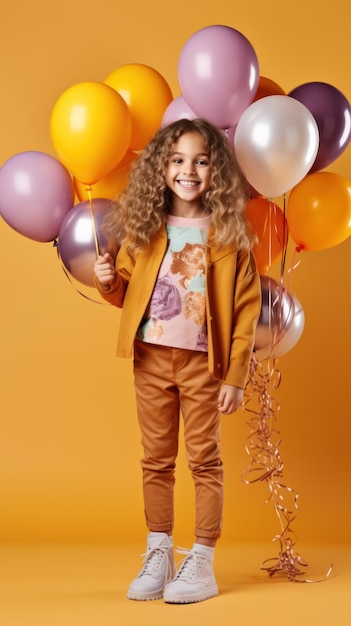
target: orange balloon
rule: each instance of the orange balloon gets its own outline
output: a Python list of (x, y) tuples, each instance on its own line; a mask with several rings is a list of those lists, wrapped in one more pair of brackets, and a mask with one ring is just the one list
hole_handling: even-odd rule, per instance
[[(124, 189), (128, 180), (132, 163), (138, 156), (136, 153), (128, 151), (119, 164), (104, 178), (93, 185), (92, 185), (90, 190), (92, 198), (102, 198), (115, 200)], [(89, 199), (88, 186), (74, 178), (74, 187), (77, 197), (81, 202)]]
[(258, 88), (255, 96), (254, 101), (256, 101), (264, 97), (274, 95), (286, 95), (283, 89), (274, 81), (264, 76), (260, 76), (259, 81)]
[(65, 91), (58, 99), (51, 114), (50, 129), (53, 144), (58, 157), (75, 178), (86, 184), (94, 184), (108, 174), (121, 160), (127, 151), (131, 135), (131, 120), (129, 110), (123, 98), (110, 87), (102, 83), (94, 82), (87, 82), (74, 85)]
[(347, 239), (351, 234), (351, 182), (343, 176), (332, 172), (317, 172), (308, 175), (297, 185), (291, 191), (287, 205), (287, 219), (291, 236), (299, 249), (306, 250), (320, 250), (335, 246)]
[(248, 200), (246, 207), (246, 216), (254, 232), (258, 239), (258, 243), (255, 245), (253, 250), (258, 270), (261, 275), (266, 275), (274, 261), (281, 255), (283, 248), (287, 240), (288, 232), (287, 223), (283, 212), (275, 203), (263, 198), (259, 197)]
[(163, 77), (154, 69), (148, 66), (141, 64), (128, 64), (118, 68), (109, 75), (104, 82), (118, 92), (128, 105), (132, 121), (132, 134), (129, 149), (130, 151), (143, 149), (161, 125), (162, 119), (166, 109), (173, 99), (171, 89)]

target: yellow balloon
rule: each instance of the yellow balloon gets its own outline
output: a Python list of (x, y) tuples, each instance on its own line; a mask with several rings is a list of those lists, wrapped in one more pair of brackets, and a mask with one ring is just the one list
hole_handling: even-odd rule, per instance
[(106, 84), (95, 82), (83, 82), (75, 85), (67, 89), (58, 99), (52, 111), (50, 123), (50, 128), (53, 145), (59, 158), (73, 176), (83, 183), (92, 184), (100, 180), (118, 164), (127, 152), (131, 136), (131, 119), (128, 107), (122, 97), (113, 89)]
[(335, 246), (347, 239), (351, 234), (351, 182), (343, 176), (332, 172), (317, 172), (307, 176), (291, 191), (287, 205), (287, 220), (290, 233), (298, 248), (305, 250), (320, 250)]
[(124, 189), (127, 183), (133, 161), (137, 158), (138, 154), (128, 151), (119, 164), (104, 178), (93, 185), (88, 186), (74, 178), (74, 189), (80, 202), (89, 200), (89, 195), (88, 188), (90, 191), (92, 198), (102, 198), (115, 200)]
[(129, 149), (137, 151), (143, 149), (161, 125), (162, 119), (165, 111), (173, 99), (171, 90), (165, 79), (154, 69), (148, 66), (141, 64), (128, 64), (118, 68), (109, 75), (104, 82), (118, 92), (128, 105), (132, 121), (132, 134)]

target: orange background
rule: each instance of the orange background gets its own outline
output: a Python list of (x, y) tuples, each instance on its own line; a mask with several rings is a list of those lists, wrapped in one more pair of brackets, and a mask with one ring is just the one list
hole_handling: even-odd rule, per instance
[[(0, 220), (1, 336), (0, 541), (130, 541), (144, 536), (139, 460), (141, 455), (134, 403), (131, 362), (115, 359), (118, 313), (115, 309), (88, 301), (77, 293), (64, 274), (52, 245), (34, 242), (16, 233)], [(222, 0), (181, 5), (154, 0), (124, 4), (105, 0), (96, 3), (78, 0), (49, 4), (43, 0), (21, 1), (2, 7), (0, 50), (2, 80), (0, 163), (24, 150), (38, 150), (54, 155), (49, 132), (49, 118), (56, 100), (66, 88), (83, 81), (103, 81), (115, 68), (128, 63), (144, 63), (158, 70), (170, 84), (174, 97), (178, 95), (177, 62), (184, 43), (198, 29), (215, 23), (235, 27), (249, 39), (259, 57), (260, 73), (279, 83), (286, 92), (307, 81), (329, 82), (351, 99), (349, 29), (351, 10), (343, 0), (330, 2), (300, 1), (284, 6), (276, 0), (232, 3)], [(291, 290), (305, 308), (306, 326), (299, 344), (279, 361), (283, 381), (276, 395), (282, 410), (276, 415), (283, 440), (280, 449), (284, 462), (284, 482), (299, 492), (300, 511), (294, 525), (297, 536), (305, 541), (349, 541), (351, 523), (350, 484), (350, 452), (351, 430), (349, 398), (350, 378), (350, 263), (351, 239), (332, 249), (300, 254), (301, 263), (292, 275)], [(265, 484), (244, 485), (240, 477), (250, 461), (245, 449), (248, 428), (242, 411), (235, 416), (223, 418), (223, 450), (226, 472), (226, 503), (223, 539), (227, 541), (269, 541), (280, 529), (273, 509), (263, 502), (268, 494)], [(193, 529), (192, 487), (181, 449), (176, 496), (176, 536), (179, 544), (191, 542)], [(351, 147), (328, 169), (351, 178)]]

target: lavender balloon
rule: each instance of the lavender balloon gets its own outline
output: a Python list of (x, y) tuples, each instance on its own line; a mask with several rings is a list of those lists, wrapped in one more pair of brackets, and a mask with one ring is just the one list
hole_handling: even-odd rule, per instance
[(168, 106), (163, 116), (161, 124), (162, 128), (172, 123), (181, 119), (187, 119), (192, 120), (198, 117), (195, 113), (189, 106), (183, 96), (177, 96)]
[(200, 29), (187, 41), (181, 52), (178, 64), (178, 77), (182, 93), (187, 103), (194, 111), (198, 117), (202, 117), (223, 129), (235, 126), (241, 115), (254, 98), (256, 93), (259, 79), (259, 73), (257, 56), (250, 42), (238, 31), (227, 26), (215, 25)]
[(282, 339), (292, 323), (294, 316), (294, 301), (291, 295), (276, 281), (270, 277), (266, 276), (260, 276), (262, 296), (262, 303), (260, 316), (256, 330), (255, 345), (255, 351), (257, 351), (275, 344)]
[(21, 234), (36, 241), (45, 242), (54, 240), (57, 236), (63, 219), (74, 203), (74, 189), (70, 174), (58, 160), (47, 154), (35, 151), (28, 151), (15, 155), (5, 162), (0, 171), (0, 213), (9, 226)]
[[(89, 200), (75, 205), (65, 217), (60, 228), (58, 240), (58, 250), (63, 264), (70, 274), (80, 282), (88, 286), (94, 286), (93, 272), (93, 268), (96, 257), (95, 237), (94, 232), (93, 219)], [(108, 252), (115, 258), (118, 246), (116, 240), (109, 238), (103, 230), (103, 222), (106, 215), (112, 208), (113, 204), (111, 200), (99, 198), (92, 201), (94, 219), (99, 248), (99, 250), (102, 255)]]
[(319, 132), (319, 147), (315, 161), (311, 168), (311, 172), (318, 171), (326, 167), (335, 160), (345, 150), (349, 143), (351, 138), (351, 108), (347, 99), (340, 91), (330, 84), (322, 82), (309, 82), (301, 85), (292, 90), (288, 95), (305, 105), (307, 109), (311, 112), (316, 121)]

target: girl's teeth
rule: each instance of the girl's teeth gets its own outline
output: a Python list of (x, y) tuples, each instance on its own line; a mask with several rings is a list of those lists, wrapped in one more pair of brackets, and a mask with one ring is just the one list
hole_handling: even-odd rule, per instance
[(185, 181), (181, 180), (179, 181), (178, 181), (182, 186), (187, 187), (193, 187), (197, 185), (197, 182), (193, 181)]

